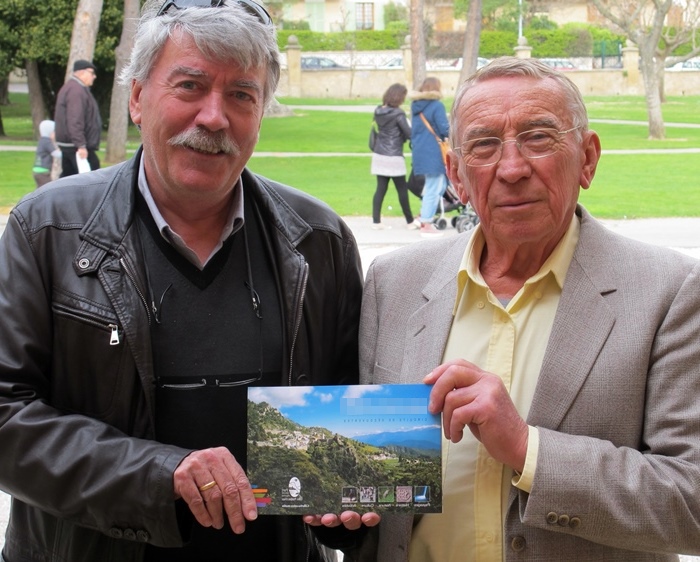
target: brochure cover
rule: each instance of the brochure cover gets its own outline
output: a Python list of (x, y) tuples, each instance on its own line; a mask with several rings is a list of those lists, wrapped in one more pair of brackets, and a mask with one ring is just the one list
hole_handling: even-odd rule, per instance
[(247, 471), (261, 515), (338, 513), (348, 510), (363, 512), (439, 513), (442, 509), (441, 454), (441, 427), (439, 415), (431, 415), (427, 409), (431, 387), (423, 384), (401, 385), (314, 386), (298, 387), (249, 387), (248, 392), (248, 426)]

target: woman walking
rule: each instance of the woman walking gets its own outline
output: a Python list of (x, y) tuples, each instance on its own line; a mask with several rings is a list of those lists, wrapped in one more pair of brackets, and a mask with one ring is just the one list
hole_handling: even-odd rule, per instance
[(375, 108), (374, 119), (378, 128), (378, 133), (372, 150), (371, 173), (377, 176), (377, 185), (373, 200), (373, 229), (380, 229), (389, 228), (381, 222), (381, 209), (388, 188), (390, 178), (394, 182), (402, 210), (407, 223), (407, 227), (417, 229), (420, 225), (414, 218), (410, 208), (406, 178), (406, 166), (403, 151), (403, 145), (411, 136), (411, 129), (404, 111), (399, 108), (404, 103), (407, 93), (407, 89), (404, 85), (396, 83), (390, 86), (383, 95), (382, 105)]
[[(439, 201), (447, 186), (446, 170), (441, 150), (435, 137), (436, 135), (443, 139), (447, 138), (449, 131), (449, 124), (444, 104), (440, 101), (441, 97), (441, 83), (436, 77), (428, 77), (423, 82), (418, 92), (414, 94), (411, 106), (412, 122), (412, 163), (414, 175), (425, 175), (425, 184), (422, 197), (420, 220), (421, 224), (420, 228), (422, 236), (435, 236), (443, 234), (433, 224), (433, 219), (437, 209)], [(432, 132), (428, 129), (426, 122), (431, 126)]]

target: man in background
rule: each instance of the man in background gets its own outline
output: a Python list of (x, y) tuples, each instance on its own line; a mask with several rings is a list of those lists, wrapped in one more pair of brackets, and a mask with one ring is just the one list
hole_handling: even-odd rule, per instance
[(92, 62), (85, 60), (76, 60), (73, 66), (73, 74), (60, 90), (57, 97), (54, 120), (56, 124), (56, 143), (62, 153), (62, 163), (63, 169), (61, 177), (70, 176), (79, 173), (77, 158), (86, 159), (92, 171), (100, 168), (100, 162), (96, 152), (99, 148), (102, 123), (98, 104), (90, 89), (96, 78), (96, 68)]

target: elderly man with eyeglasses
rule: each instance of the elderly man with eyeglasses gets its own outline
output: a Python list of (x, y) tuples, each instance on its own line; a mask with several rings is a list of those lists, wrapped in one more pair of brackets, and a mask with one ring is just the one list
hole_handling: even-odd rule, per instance
[(566, 76), (538, 62), (507, 57), (484, 66), (458, 88), (451, 114), (448, 174), (463, 203), (470, 202), (481, 220), (475, 230), (449, 239), (421, 242), (375, 259), (366, 278), (360, 329), (360, 369), (362, 383), (420, 382), (433, 385), (429, 409), (443, 418), (443, 514), (387, 517), (367, 534), (365, 559), (383, 562), (517, 561), (677, 561), (676, 553), (700, 553), (700, 344), (700, 262), (670, 250), (638, 243), (609, 231), (578, 203), (580, 189), (590, 188), (602, 152), (599, 136), (589, 129), (585, 105), (575, 85)]
[(247, 388), (252, 384), (266, 386), (355, 384), (359, 377), (357, 353), (362, 271), (355, 240), (345, 223), (324, 204), (295, 189), (254, 174), (245, 167), (256, 145), (266, 104), (272, 99), (281, 72), (275, 30), (267, 11), (250, 0), (169, 0), (164, 4), (148, 3), (141, 18), (131, 59), (121, 78), (130, 88), (130, 115), (141, 131), (143, 146), (131, 160), (109, 168), (63, 179), (22, 200), (12, 212), (0, 245), (0, 487), (14, 498), (2, 557), (7, 561), (311, 561), (332, 560), (335, 553), (321, 544), (348, 550), (378, 515), (353, 513), (260, 517), (246, 472)]

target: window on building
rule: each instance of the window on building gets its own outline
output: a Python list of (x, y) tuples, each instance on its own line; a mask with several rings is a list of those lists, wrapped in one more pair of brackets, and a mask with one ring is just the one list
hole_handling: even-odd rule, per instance
[(355, 26), (357, 30), (370, 30), (374, 29), (374, 4), (369, 2), (359, 2), (355, 4), (356, 19), (355, 17), (356, 22)]

